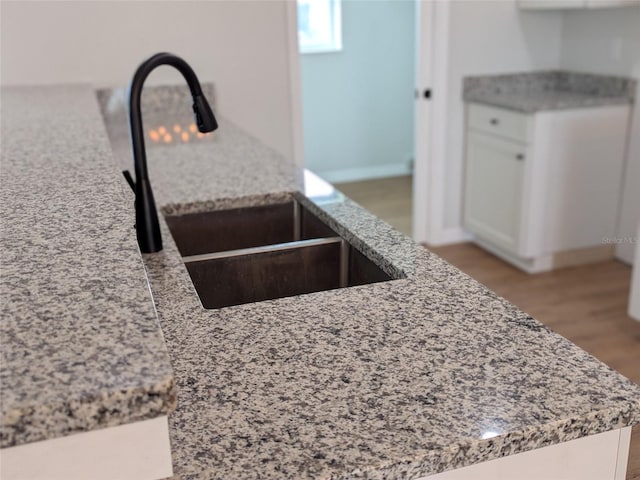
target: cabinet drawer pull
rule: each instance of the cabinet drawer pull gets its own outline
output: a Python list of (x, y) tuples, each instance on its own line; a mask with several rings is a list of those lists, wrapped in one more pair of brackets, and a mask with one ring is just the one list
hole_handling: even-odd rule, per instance
[(524, 154), (517, 154), (516, 157), (517, 160), (524, 160), (525, 157)]
[(491, 118), (490, 120), (490, 124), (493, 125), (498, 125), (499, 121), (497, 118)]

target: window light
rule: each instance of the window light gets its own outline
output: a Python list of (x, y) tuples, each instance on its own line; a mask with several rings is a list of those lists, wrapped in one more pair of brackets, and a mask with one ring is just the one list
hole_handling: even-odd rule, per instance
[(341, 19), (341, 0), (297, 0), (299, 48), (301, 53), (318, 53), (339, 51), (342, 50)]

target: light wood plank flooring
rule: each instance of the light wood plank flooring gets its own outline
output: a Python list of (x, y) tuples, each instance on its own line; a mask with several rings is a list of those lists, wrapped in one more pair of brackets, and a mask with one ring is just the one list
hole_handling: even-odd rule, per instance
[[(622, 263), (614, 260), (533, 275), (526, 274), (470, 243), (429, 249), (473, 277), (633, 381), (640, 384), (640, 322), (633, 321), (626, 313), (630, 283), (631, 268)], [(369, 210), (408, 235), (411, 230), (411, 177), (397, 177), (336, 185), (340, 190)], [(631, 449), (626, 480), (640, 480), (640, 426), (633, 428)]]
[(400, 176), (388, 178), (347, 183), (334, 184), (339, 190), (377, 216), (383, 219), (400, 231), (405, 234), (411, 236), (412, 216), (412, 176)]

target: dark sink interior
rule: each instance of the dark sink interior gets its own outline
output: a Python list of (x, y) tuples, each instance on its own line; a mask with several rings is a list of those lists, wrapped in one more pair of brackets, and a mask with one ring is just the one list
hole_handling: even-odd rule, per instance
[(306, 239), (338, 236), (335, 232), (297, 202), (291, 202), (258, 206), (165, 217), (175, 242), (182, 256), (187, 256), (270, 245)]
[(295, 200), (284, 203), (165, 217), (203, 306), (208, 309), (212, 309), (339, 288), (391, 280), (389, 275)]

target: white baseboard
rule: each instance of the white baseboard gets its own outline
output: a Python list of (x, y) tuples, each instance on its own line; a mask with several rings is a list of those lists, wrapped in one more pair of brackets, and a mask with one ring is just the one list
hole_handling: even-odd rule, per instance
[(410, 175), (412, 172), (409, 164), (405, 163), (394, 163), (381, 165), (322, 171), (314, 171), (318, 176), (331, 183), (337, 183), (348, 182), (406, 175)]
[(635, 245), (632, 243), (624, 243), (616, 246), (616, 258), (621, 261), (630, 265), (633, 265), (634, 263)]
[(106, 428), (0, 449), (0, 477), (4, 480), (113, 480), (156, 480), (173, 476), (167, 415), (156, 418), (113, 427)]
[(549, 271), (553, 269), (553, 255), (548, 255), (531, 258), (522, 258), (505, 251), (489, 242), (477, 237), (473, 238), (474, 243), (508, 263), (525, 272), (531, 274)]
[(459, 243), (468, 241), (472, 239), (472, 235), (468, 233), (461, 227), (450, 227), (440, 230), (426, 239), (415, 238), (416, 241), (420, 243), (425, 243), (427, 247), (431, 246), (435, 247)]
[(445, 245), (459, 243), (471, 240), (472, 239), (472, 235), (468, 233), (461, 227), (452, 227), (444, 229), (440, 232), (440, 244)]

